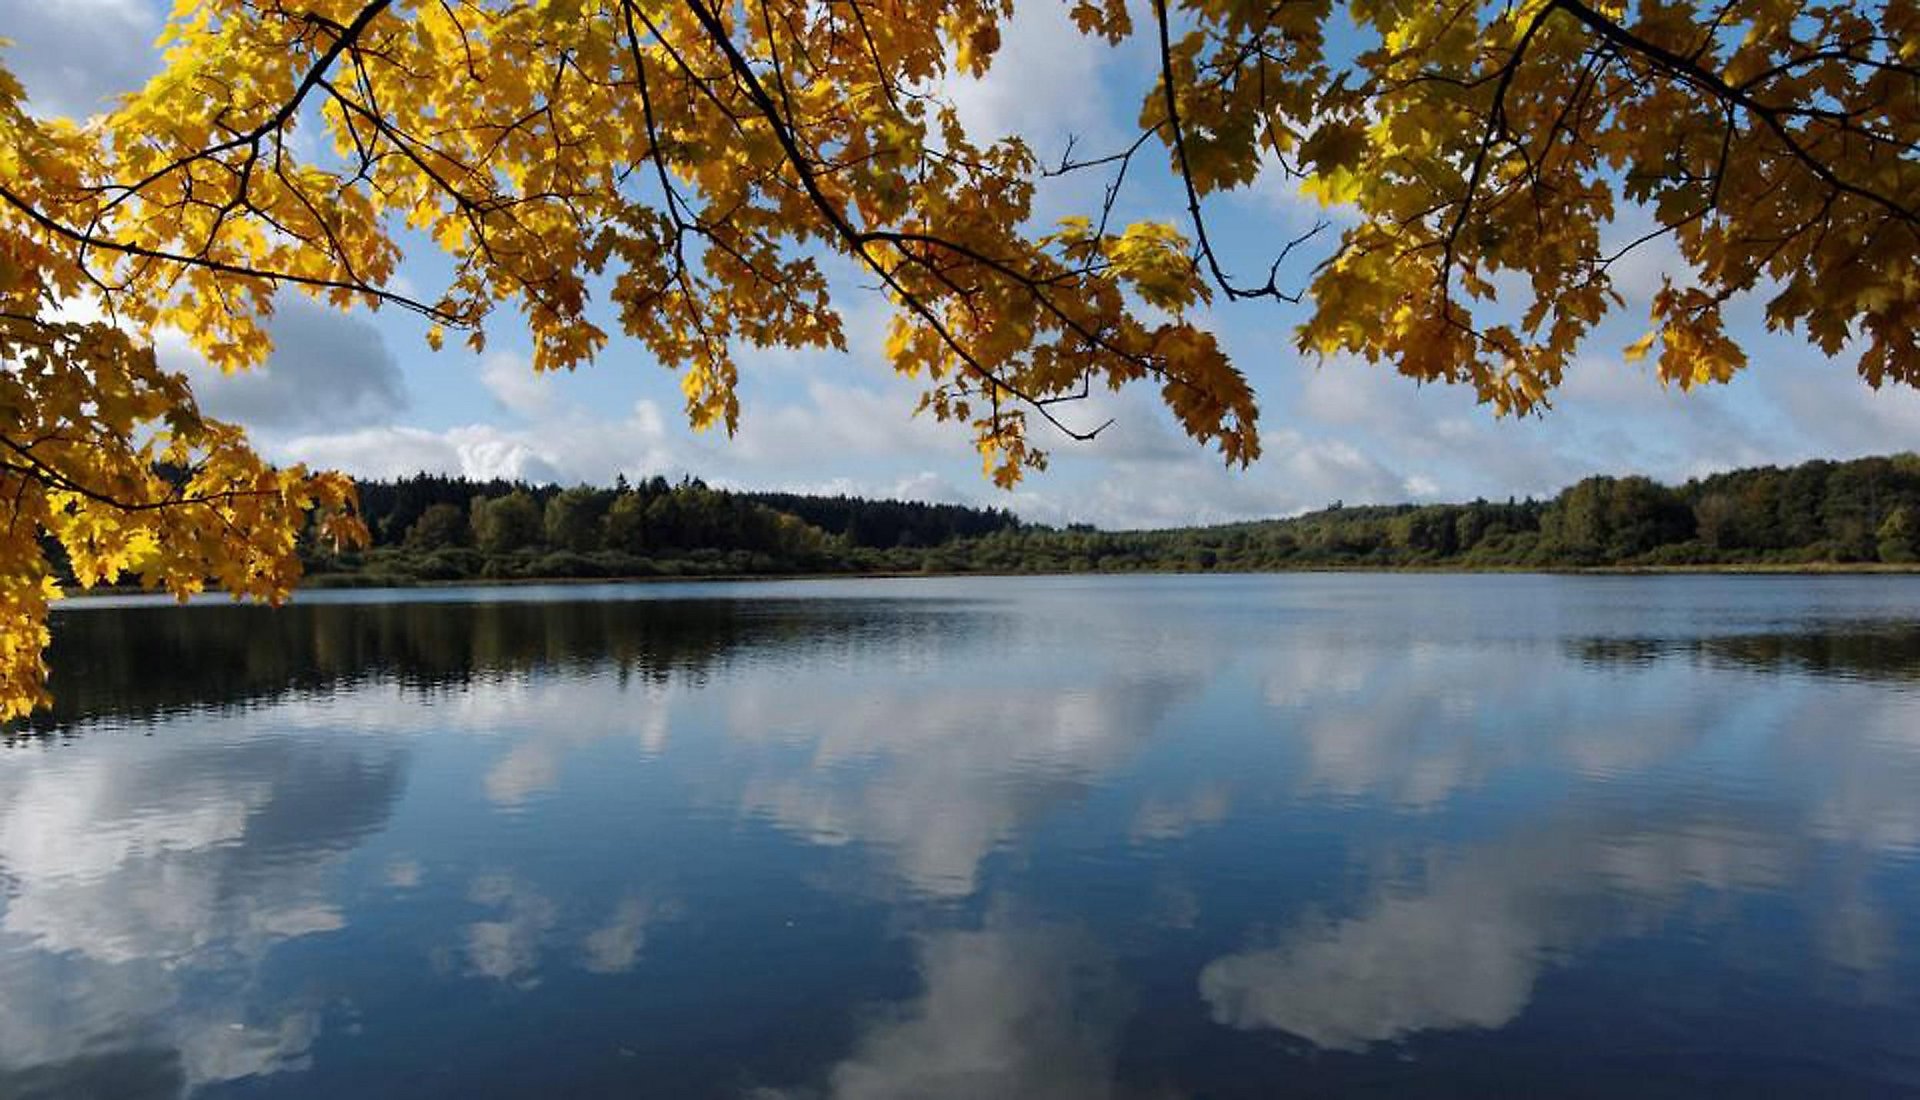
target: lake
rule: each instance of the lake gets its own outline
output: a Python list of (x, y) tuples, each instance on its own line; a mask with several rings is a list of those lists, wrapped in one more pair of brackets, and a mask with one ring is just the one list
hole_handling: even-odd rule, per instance
[(1920, 1095), (1920, 578), (1408, 576), (1344, 575), (879, 580), (306, 594), (285, 610), (110, 600), (69, 603), (55, 618), (56, 711), (0, 741), (0, 1097), (695, 1097), (782, 1098)]

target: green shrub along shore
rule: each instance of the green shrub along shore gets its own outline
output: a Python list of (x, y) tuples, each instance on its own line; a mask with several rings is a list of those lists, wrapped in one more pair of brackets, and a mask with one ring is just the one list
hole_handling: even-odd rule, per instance
[(1059, 528), (1024, 523), (1008, 511), (943, 504), (719, 490), (692, 479), (567, 488), (427, 475), (361, 484), (362, 507), (375, 541), (363, 551), (335, 554), (310, 545), (304, 552), (311, 585), (322, 586), (542, 580), (826, 574), (1273, 571), (1304, 569), (1613, 570), (1856, 570), (1908, 568), (1920, 557), (1920, 455), (1901, 455), (1738, 470), (1669, 487), (1642, 477), (1589, 477), (1549, 499), (1412, 505), (1340, 505), (1285, 519), (1161, 530), (1105, 531), (1082, 525)]

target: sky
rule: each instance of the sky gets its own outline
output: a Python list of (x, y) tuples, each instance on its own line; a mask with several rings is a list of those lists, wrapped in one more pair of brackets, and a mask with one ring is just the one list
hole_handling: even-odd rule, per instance
[[(1731, 384), (1685, 393), (1661, 387), (1648, 363), (1626, 364), (1620, 350), (1642, 331), (1648, 298), (1675, 257), (1649, 247), (1615, 268), (1627, 305), (1597, 331), (1544, 416), (1500, 419), (1462, 388), (1416, 383), (1381, 365), (1301, 356), (1291, 342), (1305, 309), (1262, 302), (1215, 307), (1208, 320), (1259, 396), (1264, 457), (1235, 469), (1179, 431), (1148, 385), (1068, 406), (1067, 417), (1084, 427), (1115, 421), (1091, 443), (1035, 434), (1053, 462), (1007, 493), (984, 479), (966, 427), (913, 416), (918, 387), (893, 375), (881, 352), (886, 306), (843, 269), (839, 281), (848, 352), (741, 351), (740, 431), (696, 433), (684, 423), (677, 376), (617, 333), (594, 365), (570, 374), (533, 374), (527, 339), (508, 312), (494, 319), (485, 354), (428, 348), (422, 321), (399, 310), (344, 314), (287, 294), (272, 325), (277, 349), (264, 368), (231, 377), (206, 369), (178, 338), (159, 339), (162, 361), (191, 375), (204, 410), (247, 426), (264, 454), (378, 478), (424, 471), (571, 483), (690, 473), (716, 485), (950, 501), (1009, 508), (1029, 521), (1141, 528), (1289, 515), (1325, 505), (1543, 496), (1587, 475), (1639, 473), (1672, 482), (1727, 468), (1911, 450), (1920, 440), (1920, 394), (1905, 386), (1873, 391), (1855, 374), (1847, 354), (1833, 361), (1793, 336), (1766, 333), (1758, 300), (1734, 308), (1729, 327), (1754, 364)], [(1154, 63), (1136, 44), (1116, 51), (1076, 33), (1060, 0), (1020, 0), (993, 70), (982, 80), (954, 79), (945, 87), (974, 135), (1019, 134), (1043, 160), (1057, 160), (1071, 135), (1083, 150), (1115, 147), (1127, 138)], [(153, 72), (164, 5), (145, 0), (0, 0), (0, 27), (14, 44), (0, 56), (25, 85), (37, 113), (88, 115)], [(1212, 205), (1209, 227), (1245, 276), (1264, 275), (1260, 259), (1321, 214), (1275, 173)], [(1037, 211), (1043, 218), (1087, 209), (1098, 182), (1089, 178), (1041, 193)], [(1141, 214), (1179, 221), (1182, 211), (1172, 192), (1151, 182), (1134, 198)], [(431, 285), (431, 263), (403, 266), (402, 281)]]

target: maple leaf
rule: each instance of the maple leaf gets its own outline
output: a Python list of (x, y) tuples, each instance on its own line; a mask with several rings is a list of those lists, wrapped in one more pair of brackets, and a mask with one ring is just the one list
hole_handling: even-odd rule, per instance
[[(368, 0), (195, 0), (175, 6), (154, 79), (87, 124), (36, 118), (12, 74), (0, 69), (0, 430), (10, 522), (0, 543), (0, 715), (41, 701), (49, 572), (42, 539), (60, 542), (82, 584), (129, 575), (183, 595), (209, 584), (275, 601), (297, 580), (300, 539), (357, 537), (348, 481), (265, 464), (236, 429), (201, 416), (185, 380), (153, 365), (152, 337), (167, 326), (221, 370), (248, 370), (272, 351), (264, 321), (290, 288), (347, 308), (395, 306), (423, 314), (432, 347), (456, 332), (476, 351), (505, 315), (528, 333), (537, 370), (587, 365), (619, 331), (679, 375), (690, 424), (733, 432), (744, 348), (844, 348), (844, 324), (822, 264), (851, 264), (890, 304), (885, 359), (923, 388), (917, 408), (972, 433), (986, 476), (1004, 486), (1045, 465), (1047, 438), (1091, 438), (1071, 402), (1097, 388), (1149, 384), (1186, 433), (1238, 464), (1261, 450), (1253, 391), (1198, 315), (1202, 306), (1256, 299), (1292, 306), (1299, 349), (1390, 363), (1411, 377), (1465, 384), (1502, 414), (1541, 408), (1590, 333), (1621, 304), (1610, 274), (1622, 253), (1664, 238), (1685, 272), (1653, 301), (1649, 338), (1627, 348), (1680, 388), (1731, 379), (1748, 359), (1723, 319), (1744, 295), (1763, 295), (1768, 326), (1799, 333), (1876, 384), (1920, 381), (1920, 4), (1681, 0), (1645, 5), (1549, 0), (1458, 6), (1383, 0), (1073, 2), (1066, 13), (1094, 50), (1143, 43), (1159, 62), (1130, 145), (1042, 162), (1023, 141), (969, 133), (941, 82), (988, 71), (1014, 11), (1011, 0), (644, 2), (637, 0), (481, 0), (455, 5)], [(1215, 197), (1278, 173), (1342, 213), (1337, 240), (1281, 239), (1252, 279), (1229, 269), (1210, 227)], [(1157, 141), (1184, 203), (1177, 220), (1121, 222), (1121, 187), (1151, 176), (1137, 152)], [(1099, 208), (1035, 226), (1035, 187), (1049, 174), (1105, 173)], [(447, 282), (424, 298), (396, 290), (404, 252), (439, 252)], [(85, 291), (115, 323), (59, 323), (54, 311)], [(1653, 228), (1625, 246), (1612, 238), (1629, 214)]]

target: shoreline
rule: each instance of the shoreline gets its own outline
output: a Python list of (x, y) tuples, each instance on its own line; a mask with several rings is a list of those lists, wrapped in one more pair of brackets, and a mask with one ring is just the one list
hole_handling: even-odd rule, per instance
[[(825, 572), (691, 575), (644, 575), (617, 577), (537, 577), (412, 580), (384, 576), (363, 582), (361, 573), (318, 574), (315, 578), (339, 577), (341, 582), (302, 583), (295, 588), (292, 599), (306, 592), (564, 586), (779, 582), (793, 581), (952, 578), (1187, 576), (1280, 576), (1317, 574), (1510, 575), (1559, 576), (1920, 576), (1920, 563), (1828, 563), (1743, 563), (1692, 565), (1617, 565), (1569, 567), (1326, 564), (1276, 569), (994, 571), (990, 570)], [(139, 596), (165, 597), (165, 592), (133, 585), (64, 588), (60, 602)], [(223, 590), (208, 588), (199, 596), (224, 596)]]

